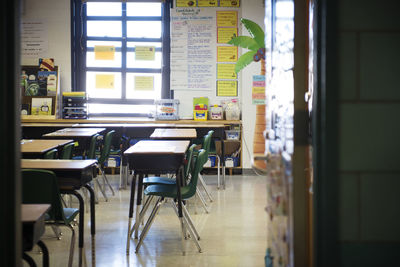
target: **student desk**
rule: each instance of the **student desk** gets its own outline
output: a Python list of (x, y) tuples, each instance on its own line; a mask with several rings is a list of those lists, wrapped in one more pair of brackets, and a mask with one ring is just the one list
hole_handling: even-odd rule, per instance
[(43, 266), (49, 267), (49, 257), (48, 250), (44, 243), (40, 239), (45, 231), (45, 214), (50, 208), (50, 204), (22, 204), (21, 207), (22, 236), (23, 242), (23, 259), (31, 266), (36, 266), (33, 260), (29, 255), (24, 252), (31, 251), (34, 245), (36, 244), (42, 249), (43, 257)]
[(150, 136), (151, 139), (155, 139), (174, 140), (189, 140), (197, 138), (197, 134), (196, 129), (190, 128), (185, 129), (165, 128), (156, 128), (152, 134)]
[(54, 149), (58, 149), (63, 146), (69, 143), (73, 143), (73, 140), (66, 139), (58, 140), (54, 140), (32, 139), (22, 139), (21, 142), (21, 149), (22, 157), (25, 158), (43, 158), (43, 155), (48, 151)]
[(90, 145), (91, 138), (96, 134), (99, 134), (106, 130), (106, 128), (64, 128), (50, 133), (44, 134), (42, 137), (46, 139), (72, 139), (79, 143), (84, 154), (86, 152)]
[(91, 225), (92, 247), (92, 263), (95, 267), (95, 195), (93, 190), (88, 183), (96, 176), (96, 160), (53, 160), (31, 159), (21, 159), (21, 168), (26, 169), (43, 169), (53, 171), (57, 178), (61, 193), (75, 195), (79, 201), (79, 266), (82, 266), (84, 236), (84, 202), (82, 196), (76, 191), (84, 186), (89, 191), (90, 197)]
[[(181, 182), (180, 169), (182, 167), (185, 154), (190, 142), (188, 141), (165, 141), (156, 140), (152, 141), (140, 141), (124, 152), (127, 159), (129, 168), (134, 171), (134, 173), (131, 184), (131, 188), (129, 212), (128, 232), (127, 241), (127, 255), (130, 251), (130, 240), (131, 232), (135, 231), (135, 238), (138, 238), (139, 219), (140, 209), (142, 198), (142, 184), (144, 175), (152, 174), (171, 173), (176, 173), (177, 181), (178, 209), (179, 218), (181, 223), (181, 227), (183, 227), (183, 219), (180, 186)], [(136, 204), (135, 229), (131, 229), (134, 201), (136, 178), (138, 175), (138, 182), (136, 198)]]

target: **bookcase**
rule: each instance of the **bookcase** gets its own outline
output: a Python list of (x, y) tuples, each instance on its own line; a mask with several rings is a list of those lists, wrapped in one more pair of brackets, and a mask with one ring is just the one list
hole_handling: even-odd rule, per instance
[(59, 69), (56, 65), (54, 71), (44, 71), (39, 68), (39, 66), (33, 66), (23, 65), (21, 68), (21, 118), (58, 118), (60, 113), (60, 106), (59, 102), (60, 100), (59, 86), (60, 82), (59, 75)]

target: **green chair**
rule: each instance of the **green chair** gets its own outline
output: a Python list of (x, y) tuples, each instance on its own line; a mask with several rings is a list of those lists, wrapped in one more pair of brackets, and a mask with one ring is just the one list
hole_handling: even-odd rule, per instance
[(58, 150), (57, 149), (53, 149), (48, 151), (44, 154), (44, 159), (56, 159), (57, 154)]
[(73, 154), (73, 150), (75, 145), (74, 143), (71, 143), (64, 145), (63, 150), (62, 148), (60, 159), (72, 159)]
[[(149, 185), (144, 190), (144, 195), (148, 196), (143, 210), (140, 214), (144, 214), (149, 205), (148, 204), (154, 197), (158, 197), (154, 207), (141, 233), (139, 241), (136, 247), (136, 253), (139, 251), (144, 239), (148, 232), (151, 225), (161, 206), (165, 201), (165, 199), (172, 199), (171, 203), (177, 215), (178, 213), (178, 209), (175, 201), (177, 198), (177, 185), (164, 185), (158, 184), (156, 185)], [(196, 193), (198, 178), (199, 174), (203, 167), (203, 166), (207, 159), (207, 155), (205, 150), (201, 149), (198, 154), (193, 157), (194, 168), (190, 171), (191, 175), (190, 182), (186, 185), (181, 187), (181, 195), (183, 201), (194, 196)], [(182, 202), (183, 221), (182, 223), (185, 224), (185, 228), (181, 223), (183, 237), (186, 237), (186, 229), (188, 230), (198, 249), (201, 253), (201, 248), (199, 243), (200, 237), (194, 226), (193, 222), (184, 204)], [(184, 247), (183, 245), (183, 252), (185, 255)]]
[(115, 132), (115, 130), (110, 130), (105, 136), (102, 150), (100, 156), (97, 160), (98, 162), (98, 166), (102, 174), (103, 180), (103, 189), (105, 193), (105, 185), (107, 184), (110, 189), (112, 193), (112, 195), (115, 195), (114, 191), (111, 185), (108, 180), (104, 170), (104, 165), (105, 163), (108, 159), (110, 154), (111, 148), (112, 139)]
[(96, 159), (96, 151), (97, 141), (99, 134), (94, 134), (96, 135), (93, 135), (90, 142), (89, 149), (86, 154), (86, 159)]
[(59, 226), (64, 225), (71, 229), (72, 233), (70, 247), (69, 261), (68, 266), (72, 266), (75, 240), (75, 232), (72, 226), (73, 221), (79, 213), (79, 210), (74, 208), (62, 208), (61, 198), (56, 176), (53, 171), (34, 169), (22, 169), (22, 203), (27, 204), (50, 204), (51, 206), (50, 211), (45, 215), (46, 224)]

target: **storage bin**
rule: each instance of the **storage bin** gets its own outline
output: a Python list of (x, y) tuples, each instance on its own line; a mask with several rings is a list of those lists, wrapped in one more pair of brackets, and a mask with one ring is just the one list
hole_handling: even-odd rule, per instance
[(155, 100), (156, 108), (155, 120), (179, 120), (179, 100), (177, 99), (158, 99), (160, 100)]
[(208, 111), (206, 110), (194, 110), (193, 113), (194, 120), (199, 121), (206, 121), (207, 119), (207, 115)]
[(226, 139), (229, 140), (239, 140), (240, 138), (240, 131), (238, 130), (225, 130), (226, 135)]
[(209, 156), (207, 162), (202, 166), (205, 167), (214, 167), (216, 162), (216, 156)]
[(239, 158), (237, 157), (225, 157), (225, 167), (236, 167), (238, 166)]
[(118, 167), (120, 166), (120, 162), (121, 160), (120, 156), (109, 156), (108, 160), (104, 163), (105, 167)]

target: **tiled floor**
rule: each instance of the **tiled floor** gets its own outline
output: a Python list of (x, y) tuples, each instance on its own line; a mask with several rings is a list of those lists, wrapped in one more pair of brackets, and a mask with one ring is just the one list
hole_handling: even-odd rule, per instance
[[(210, 204), (210, 213), (206, 214), (200, 205), (200, 201), (189, 203), (189, 211), (201, 238), (200, 242), (203, 252), (199, 253), (192, 240), (186, 240), (186, 256), (182, 256), (179, 222), (169, 202), (163, 205), (150, 230), (139, 252), (135, 254), (135, 246), (138, 240), (130, 239), (131, 251), (129, 256), (126, 255), (126, 240), (128, 221), (128, 212), (129, 190), (116, 190), (116, 195), (106, 202), (100, 197), (100, 203), (96, 207), (96, 266), (100, 267), (123, 266), (226, 266), (264, 266), (264, 258), (266, 246), (267, 217), (264, 209), (266, 205), (266, 177), (247, 175), (227, 175), (227, 183), (226, 190), (216, 190), (216, 176), (206, 175), (204, 177), (212, 192), (215, 201)], [(70, 230), (64, 227), (62, 240), (56, 240), (49, 226), (43, 238), (50, 252), (50, 266), (67, 266), (70, 236)], [(91, 252), (89, 212), (85, 214), (85, 244), (88, 266), (92, 265)], [(41, 258), (36, 247), (30, 254), (40, 267)], [(109, 176), (114, 188), (118, 188), (119, 176)], [(74, 267), (78, 265), (78, 243), (75, 247)]]

